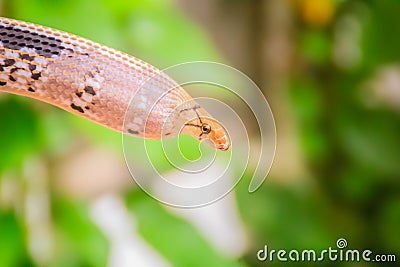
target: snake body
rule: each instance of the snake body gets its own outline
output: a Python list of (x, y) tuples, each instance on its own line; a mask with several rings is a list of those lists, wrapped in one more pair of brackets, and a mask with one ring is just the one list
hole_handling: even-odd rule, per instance
[(56, 106), (109, 128), (137, 137), (155, 139), (175, 136), (180, 133), (188, 134), (198, 139), (210, 139), (216, 148), (226, 151), (230, 146), (229, 136), (219, 122), (213, 118), (191, 98), (189, 94), (173, 80), (155, 67), (135, 57), (78, 36), (36, 24), (0, 17), (0, 91), (30, 97)]

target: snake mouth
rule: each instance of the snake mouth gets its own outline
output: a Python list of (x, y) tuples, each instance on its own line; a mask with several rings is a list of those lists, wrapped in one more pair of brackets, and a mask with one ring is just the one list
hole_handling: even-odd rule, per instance
[(224, 146), (217, 148), (223, 151), (228, 151), (230, 149), (230, 145), (229, 144), (225, 144)]
[(226, 144), (221, 144), (214, 146), (218, 149), (224, 151), (228, 151), (231, 147), (229, 143), (224, 143)]

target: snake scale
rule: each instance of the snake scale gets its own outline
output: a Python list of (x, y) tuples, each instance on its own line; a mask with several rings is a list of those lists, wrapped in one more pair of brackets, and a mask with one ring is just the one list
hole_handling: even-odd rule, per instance
[(187, 92), (168, 76), (153, 66), (135, 57), (78, 36), (36, 24), (0, 17), (0, 91), (29, 97), (51, 104), (104, 126), (136, 137), (154, 139), (172, 137), (182, 133), (190, 135), (199, 140), (210, 139), (217, 149), (226, 150), (230, 149), (230, 140), (224, 127), (197, 103), (193, 100)]

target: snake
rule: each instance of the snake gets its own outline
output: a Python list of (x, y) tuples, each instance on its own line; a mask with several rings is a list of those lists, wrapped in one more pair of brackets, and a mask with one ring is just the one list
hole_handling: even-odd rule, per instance
[(8, 18), (0, 17), (0, 92), (10, 93), (35, 99), (55, 106), (108, 128), (135, 137), (149, 139), (171, 138), (181, 134), (189, 135), (201, 141), (210, 140), (213, 147), (225, 151), (231, 148), (231, 142), (227, 131), (219, 121), (213, 117), (190, 96), (186, 91), (164, 72), (138, 58), (76, 35), (33, 23)]

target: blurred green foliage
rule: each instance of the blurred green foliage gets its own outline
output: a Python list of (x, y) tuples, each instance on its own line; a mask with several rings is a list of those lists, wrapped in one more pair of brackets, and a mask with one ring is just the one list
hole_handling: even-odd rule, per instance
[[(384, 66), (400, 64), (400, 1), (388, 0), (359, 1), (331, 1), (336, 13), (325, 27), (309, 25), (301, 21), (294, 26), (294, 53), (299, 64), (287, 73), (288, 89), (287, 101), (295, 115), (295, 123), (298, 128), (301, 153), (308, 171), (303, 177), (295, 177), (306, 184), (275, 182), (269, 181), (254, 194), (247, 194), (249, 175), (242, 179), (235, 191), (240, 212), (250, 239), (249, 249), (241, 260), (220, 255), (190, 223), (173, 215), (141, 191), (133, 189), (125, 193), (124, 197), (129, 210), (137, 217), (139, 232), (143, 238), (174, 266), (265, 266), (256, 259), (256, 252), (266, 244), (276, 249), (325, 249), (341, 237), (347, 238), (352, 248), (367, 248), (379, 253), (395, 253), (400, 258), (400, 107), (393, 108), (383, 102), (372, 107), (364, 102), (377, 96), (362, 87)], [(139, 1), (123, 0), (4, 0), (2, 15), (46, 25), (80, 35), (134, 55), (161, 68), (174, 64), (194, 60), (207, 60), (220, 61), (221, 57), (203, 30), (177, 8), (174, 1), (148, 0)], [(116, 150), (120, 149), (120, 135), (54, 108), (18, 97), (0, 95), (0, 175), (11, 171), (22, 177), (24, 160), (32, 154), (51, 160), (58, 157), (82, 135), (95, 144), (104, 143)], [(55, 256), (51, 261), (51, 266), (106, 266), (109, 249), (108, 241), (89, 217), (88, 203), (58, 195), (58, 191), (51, 186), (51, 217), (56, 235)], [(0, 207), (0, 266), (36, 266), (29, 254), (24, 216), (19, 209), (5, 208)], [(358, 22), (361, 33), (357, 45), (360, 49), (360, 59), (352, 65), (341, 67), (333, 59), (336, 36), (335, 25), (347, 16)], [(161, 148), (159, 142), (149, 142), (150, 149), (156, 154)], [(163, 158), (154, 157), (164, 170), (170, 169)], [(195, 160), (199, 154), (184, 149), (185, 156)], [(348, 266), (348, 263), (336, 262), (328, 266)], [(238, 4), (242, 1), (226, 1), (227, 4)], [(189, 143), (193, 140), (182, 140)]]
[(23, 101), (18, 100), (14, 97), (10, 97), (6, 99), (1, 99), (0, 112), (1, 116), (0, 121), (1, 128), (0, 143), (2, 158), (0, 162), (0, 172), (12, 166), (20, 166), (25, 156), (40, 148), (41, 138), (38, 122), (38, 116), (29, 104), (26, 105)]
[[(189, 225), (186, 221), (172, 216), (168, 213), (154, 201), (148, 201), (149, 196), (142, 192), (137, 192), (127, 198), (128, 207), (137, 217), (139, 225), (139, 233), (156, 249), (165, 256), (167, 260), (177, 266), (244, 266), (233, 259), (229, 259), (224, 256), (220, 255), (212, 248), (209, 245), (193, 226)], [(162, 221), (162, 227), (159, 226)]]
[(11, 212), (1, 212), (0, 215), (0, 250), (1, 266), (31, 266), (26, 247), (24, 240), (25, 240), (24, 234), (23, 227), (15, 215)]
[(109, 247), (106, 239), (99, 230), (91, 221), (89, 216), (90, 212), (85, 206), (80, 203), (72, 202), (70, 200), (62, 199), (54, 196), (52, 205), (53, 207), (52, 212), (54, 223), (56, 230), (55, 246), (56, 254), (54, 266), (103, 266), (108, 259), (108, 255), (107, 255)]

